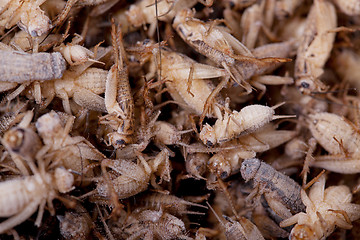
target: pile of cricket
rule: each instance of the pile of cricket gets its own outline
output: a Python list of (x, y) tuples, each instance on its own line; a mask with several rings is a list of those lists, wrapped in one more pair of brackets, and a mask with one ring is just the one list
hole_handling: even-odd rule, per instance
[(220, 239), (235, 240), (288, 239), (360, 239), (360, 0), (143, 0), (134, 1), (104, 0), (2, 0), (0, 7), (0, 239), (74, 239), (81, 240), (96, 239), (161, 240), (174, 239), (193, 240)]

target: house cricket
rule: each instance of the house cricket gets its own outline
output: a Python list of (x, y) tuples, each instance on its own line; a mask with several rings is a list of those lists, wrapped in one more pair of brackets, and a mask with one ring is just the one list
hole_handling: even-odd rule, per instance
[(239, 137), (236, 141), (238, 143), (243, 143), (243, 146), (228, 150), (223, 150), (218, 152), (211, 157), (208, 162), (208, 167), (210, 171), (216, 174), (221, 178), (224, 179), (240, 171), (241, 163), (244, 159), (254, 158), (257, 154), (274, 148), (288, 141), (294, 137), (298, 133), (296, 131), (280, 130), (275, 130), (275, 127), (270, 124), (259, 129), (259, 130), (252, 134)]
[[(37, 130), (44, 144), (37, 154), (38, 157), (41, 156), (46, 159), (51, 158), (55, 162), (60, 162), (63, 166), (76, 172), (81, 173), (90, 165), (90, 160), (102, 160), (106, 157), (101, 153), (89, 142), (83, 136), (71, 136), (70, 133), (75, 118), (71, 116), (65, 116), (65, 122), (62, 122), (59, 114), (53, 111), (52, 112), (45, 114), (38, 118), (35, 124)], [(85, 174), (92, 176), (91, 172)]]
[(201, 215), (205, 214), (201, 212), (196, 212), (188, 210), (189, 207), (192, 207), (207, 208), (207, 207), (200, 204), (193, 203), (169, 194), (165, 194), (158, 192), (160, 193), (156, 193), (146, 194), (137, 199), (138, 204), (147, 208), (153, 209), (156, 210), (165, 209), (167, 212), (176, 216), (180, 216), (185, 214), (189, 214)]
[(360, 141), (360, 136), (357, 128), (352, 122), (341, 116), (331, 113), (324, 112), (322, 113), (317, 113), (309, 115), (308, 118), (309, 129), (316, 140), (324, 149), (330, 153), (330, 155), (315, 157), (315, 161), (311, 162), (311, 166), (320, 167), (332, 171), (347, 174), (357, 173), (360, 171), (359, 166), (359, 153), (358, 144)]
[[(21, 85), (11, 93), (7, 95), (6, 99), (10, 101), (15, 98), (24, 91), (29, 99), (35, 99), (36, 103), (41, 105), (41, 108), (45, 108), (51, 103), (55, 96), (61, 98), (63, 103), (63, 107), (66, 113), (73, 114), (70, 105), (69, 98), (72, 98), (79, 105), (88, 109), (102, 112), (106, 112), (104, 98), (98, 95), (105, 92), (105, 84), (108, 71), (98, 68), (88, 68), (95, 62), (87, 62), (80, 65), (75, 66), (63, 72), (60, 79), (49, 80), (41, 82), (35, 81), (29, 86), (30, 82), (26, 82)], [(98, 48), (96, 60), (98, 60), (107, 55), (109, 51), (108, 49)]]
[(70, 172), (63, 168), (57, 168), (53, 171), (50, 172), (46, 170), (45, 163), (39, 158), (39, 170), (32, 161), (27, 161), (27, 163), (31, 169), (34, 175), (24, 177), (6, 181), (0, 183), (0, 188), (4, 194), (2, 196), (0, 201), (2, 205), (7, 207), (1, 208), (0, 215), (2, 217), (9, 217), (8, 219), (0, 223), (0, 233), (3, 233), (23, 222), (39, 209), (35, 224), (38, 228), (40, 226), (46, 203), (47, 203), (51, 214), (54, 215), (55, 211), (52, 200), (58, 196), (57, 192), (66, 193), (74, 189), (73, 185), (74, 179), (73, 175)]
[(337, 17), (335, 8), (331, 2), (319, 0), (315, 0), (307, 18), (305, 31), (300, 41), (300, 42), (295, 63), (295, 73), (296, 85), (302, 93), (309, 94), (313, 92), (321, 92), (327, 90), (327, 88), (325, 84), (319, 80), (319, 76), (324, 72), (323, 68), (330, 55), (335, 37), (335, 33), (330, 31), (336, 28), (337, 24)]
[[(259, 59), (255, 58), (248, 48), (247, 48), (230, 34), (223, 28), (215, 25), (220, 21), (216, 21), (205, 23), (198, 19), (194, 18), (194, 13), (189, 9), (182, 9), (176, 16), (173, 22), (173, 26), (179, 35), (184, 41), (201, 54), (207, 57), (218, 65), (222, 66), (235, 82), (241, 86), (243, 86), (248, 94), (252, 92), (251, 85), (246, 80), (255, 75), (260, 75), (265, 72), (267, 68), (279, 63), (289, 61), (288, 59), (278, 58), (265, 58)], [(217, 88), (214, 92), (217, 93), (226, 85), (228, 79), (224, 79), (225, 84), (219, 84)]]
[(19, 53), (0, 50), (0, 75), (2, 76), (1, 80), (8, 82), (22, 83), (36, 80), (41, 81), (45, 81), (49, 80), (58, 79), (62, 77), (64, 72), (66, 68), (66, 63), (64, 59), (60, 53), (35, 53), (29, 54), (23, 53)]
[[(199, 0), (176, 0), (171, 2), (169, 1), (140, 0), (130, 6), (128, 10), (125, 13), (127, 20), (129, 24), (136, 28), (143, 26), (147, 30), (146, 24), (150, 24), (148, 31), (148, 36), (152, 37), (154, 34), (159, 20), (167, 22), (171, 22), (175, 15), (180, 9), (193, 7)], [(119, 16), (115, 16), (116, 19)], [(154, 5), (157, 4), (157, 6)]]
[(75, 208), (75, 211), (67, 211), (64, 216), (61, 215), (57, 215), (57, 219), (58, 219), (60, 223), (59, 226), (60, 230), (60, 234), (66, 239), (75, 239), (84, 240), (88, 239), (91, 231), (95, 226), (89, 214), (85, 208), (78, 204), (77, 204)]
[(33, 116), (33, 111), (27, 111), (22, 117), (21, 122), (15, 127), (13, 127), (6, 132), (1, 140), (2, 145), (3, 145), (10, 155), (12, 160), (15, 164), (18, 170), (25, 176), (31, 175), (27, 168), (23, 161), (34, 161), (38, 152), (43, 146), (41, 141), (39, 137), (35, 132), (31, 125), (31, 123)]
[(8, 29), (12, 27), (16, 24), (24, 31), (31, 35), (33, 37), (40, 36), (48, 32), (52, 27), (50, 19), (40, 7), (46, 0), (27, 1), (11, 0), (6, 0), (1, 3), (0, 10), (0, 27)]
[(127, 218), (133, 220), (125, 223), (122, 232), (128, 235), (127, 239), (131, 240), (138, 239), (142, 237), (145, 239), (184, 239), (188, 240), (193, 239), (186, 236), (185, 231), (186, 230), (184, 222), (180, 219), (172, 215), (161, 210), (157, 211), (153, 210), (140, 210), (132, 213), (132, 218)]
[(284, 104), (283, 103), (270, 107), (265, 106), (256, 104), (247, 106), (243, 108), (238, 112), (234, 110), (228, 114), (227, 109), (229, 104), (227, 102), (224, 116), (218, 119), (212, 128), (208, 123), (204, 126), (200, 133), (200, 138), (205, 145), (209, 146), (213, 146), (217, 143), (220, 143), (228, 141), (241, 135), (242, 134), (247, 134), (255, 131), (261, 127), (267, 124), (271, 121), (277, 119), (290, 117), (292, 116), (279, 116), (275, 115), (275, 109)]
[[(117, 198), (124, 199), (144, 191), (147, 189), (150, 180), (153, 174), (158, 172), (161, 168), (161, 164), (169, 160), (168, 158), (169, 156), (165, 154), (168, 151), (165, 149), (157, 155), (152, 161), (148, 163), (143, 156), (139, 154), (138, 158), (141, 164), (142, 165), (132, 162), (131, 160), (119, 159), (116, 160), (104, 159), (101, 163), (103, 175), (110, 175), (110, 182), (104, 181), (106, 180), (102, 178), (98, 180), (97, 188), (92, 192), (91, 192), (86, 195), (91, 195), (95, 193), (102, 197), (109, 197), (111, 192), (111, 188), (115, 188), (114, 189), (117, 195)], [(107, 172), (106, 168), (110, 168), (113, 170), (111, 173)], [(166, 174), (166, 168), (165, 171)]]
[[(240, 216), (238, 216), (234, 208), (232, 202), (232, 200), (229, 195), (228, 200), (231, 206), (233, 212), (237, 220), (236, 221), (224, 215), (223, 216), (227, 221), (225, 224), (223, 220), (222, 220), (211, 206), (207, 203), (211, 211), (212, 211), (216, 218), (219, 222), (224, 230), (224, 233), (227, 240), (244, 239), (244, 240), (259, 239), (264, 239), (260, 231), (259, 230), (251, 221), (244, 217)], [(222, 182), (220, 185), (224, 185)], [(227, 191), (227, 189), (223, 190)], [(229, 194), (228, 192), (225, 194)], [(226, 186), (221, 186), (224, 187)]]
[(335, 230), (336, 226), (346, 229), (352, 228), (351, 222), (360, 218), (360, 205), (351, 203), (352, 195), (349, 188), (345, 185), (335, 186), (331, 186), (325, 189), (325, 184), (326, 178), (323, 174), (311, 188), (308, 195), (305, 190), (301, 188), (301, 198), (306, 207), (306, 213), (302, 212), (282, 221), (280, 224), (281, 227), (286, 227), (295, 224), (290, 234), (290, 239), (325, 239)]
[(247, 198), (249, 200), (264, 193), (264, 196), (272, 210), (283, 219), (291, 217), (293, 213), (297, 213), (305, 210), (305, 207), (300, 198), (300, 192), (301, 188), (299, 184), (287, 176), (277, 171), (267, 164), (255, 158), (244, 160), (241, 167), (241, 174), (245, 181), (253, 180), (256, 187), (253, 191)]
[[(174, 100), (177, 102), (186, 104), (191, 111), (200, 116), (204, 111), (209, 116), (213, 116), (218, 117), (220, 113), (219, 109), (213, 104), (206, 104), (206, 100), (211, 96), (216, 86), (208, 79), (212, 79), (222, 77), (226, 77), (226, 72), (222, 69), (217, 68), (206, 64), (201, 64), (182, 54), (175, 52), (163, 47), (159, 49), (149, 41), (144, 42), (136, 45), (131, 51), (139, 51), (144, 50), (150, 53), (142, 54), (141, 59), (143, 61), (150, 59), (152, 69), (146, 78), (149, 79), (153, 77), (157, 72), (162, 79), (158, 81), (164, 80), (168, 91)], [(222, 104), (223, 101), (220, 95), (213, 100)]]
[(105, 99), (105, 106), (108, 114), (101, 118), (100, 123), (109, 125), (114, 131), (108, 134), (109, 144), (117, 148), (121, 148), (128, 144), (133, 143), (134, 139), (133, 137), (134, 133), (134, 103), (131, 91), (126, 63), (125, 49), (122, 44), (122, 36), (120, 28), (113, 23), (111, 32), (112, 36), (112, 41), (115, 59), (115, 63), (110, 69), (106, 80)]

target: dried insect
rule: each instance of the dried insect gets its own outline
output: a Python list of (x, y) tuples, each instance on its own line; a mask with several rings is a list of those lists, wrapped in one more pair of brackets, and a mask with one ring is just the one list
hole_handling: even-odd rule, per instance
[(1, 142), (5, 148), (10, 154), (12, 160), (23, 175), (28, 175), (30, 174), (27, 167), (24, 165), (24, 161), (34, 161), (38, 151), (42, 146), (41, 140), (30, 125), (33, 115), (33, 111), (27, 111), (24, 115), (22, 120), (17, 126), (12, 128), (6, 132), (1, 140)]
[(1, 80), (3, 81), (21, 83), (37, 80), (42, 81), (48, 80), (57, 79), (61, 78), (66, 68), (66, 64), (64, 59), (60, 53), (37, 53), (29, 54), (6, 51), (0, 50), (0, 75), (2, 76)]
[[(105, 92), (105, 84), (108, 71), (97, 68), (88, 68), (95, 62), (87, 62), (80, 65), (72, 67), (72, 68), (64, 72), (61, 79), (49, 80), (40, 83), (36, 81), (26, 89), (30, 82), (26, 82), (22, 84), (5, 98), (9, 101), (13, 99), (24, 91), (29, 99), (35, 99), (36, 103), (41, 105), (41, 108), (46, 108), (56, 96), (57, 96), (63, 100), (63, 106), (66, 113), (71, 114), (71, 109), (69, 101), (69, 98), (73, 98), (76, 103), (88, 109), (97, 111), (106, 112), (104, 98), (98, 95)], [(97, 50), (97, 56), (96, 60), (98, 60), (105, 56), (110, 51), (102, 48)]]
[(248, 197), (249, 200), (256, 196), (263, 194), (272, 210), (276, 212), (281, 218), (285, 219), (291, 217), (293, 213), (297, 213), (301, 211), (305, 211), (305, 207), (300, 198), (300, 192), (301, 188), (299, 184), (287, 176), (277, 171), (269, 165), (255, 158), (244, 160), (241, 167), (241, 175), (246, 181), (253, 180), (256, 188), (254, 190)]
[(228, 113), (225, 108), (225, 113), (223, 117), (218, 119), (212, 128), (208, 123), (204, 125), (202, 130), (200, 133), (200, 138), (206, 146), (213, 146), (217, 143), (228, 141), (241, 135), (253, 132), (273, 120), (283, 118), (290, 117), (292, 116), (279, 116), (275, 115), (275, 109), (283, 104), (274, 105), (274, 107), (270, 107), (254, 104), (256, 105), (250, 105), (242, 108), (240, 112), (235, 111)]
[(336, 10), (332, 3), (328, 2), (329, 1), (316, 0), (313, 5), (308, 15), (306, 22), (306, 27), (297, 52), (297, 56), (295, 64), (295, 70), (296, 86), (299, 87), (300, 91), (307, 94), (314, 92), (322, 91), (326, 90), (326, 85), (317, 78), (324, 72), (323, 68), (330, 55), (335, 37), (335, 33), (329, 31), (336, 28), (337, 21)]
[(221, 178), (224, 179), (240, 170), (241, 162), (244, 159), (253, 158), (257, 154), (253, 151), (251, 151), (243, 149), (234, 149), (232, 150), (228, 150), (217, 153), (210, 158), (208, 162), (208, 167), (211, 172), (214, 173)]
[(351, 203), (352, 195), (349, 188), (345, 185), (337, 186), (332, 186), (325, 189), (325, 183), (326, 179), (324, 175), (322, 175), (310, 190), (309, 195), (306, 194), (305, 190), (301, 189), (301, 198), (306, 207), (306, 213), (299, 213), (281, 222), (279, 226), (285, 227), (296, 224), (292, 230), (290, 236), (291, 239), (325, 239), (334, 231), (336, 226), (346, 229), (350, 229), (352, 227), (351, 222), (360, 218), (359, 209), (360, 211), (360, 205)]
[(255, 47), (263, 20), (263, 16), (262, 12), (264, 11), (265, 3), (265, 1), (260, 2), (262, 3), (257, 3), (252, 5), (244, 10), (244, 12), (241, 18), (241, 23), (240, 23), (242, 31), (242, 41), (241, 41), (248, 49), (252, 49)]
[(56, 168), (54, 172), (46, 172), (45, 163), (39, 164), (40, 168), (38, 170), (34, 163), (30, 161), (28, 164), (35, 175), (6, 181), (0, 183), (0, 188), (3, 194), (1, 198), (1, 204), (6, 207), (1, 208), (0, 217), (11, 217), (0, 223), (0, 233), (3, 233), (21, 223), (31, 216), (39, 207), (39, 211), (35, 223), (36, 226), (40, 226), (46, 202), (47, 202), (51, 214), (54, 215), (54, 208), (51, 201), (57, 196), (57, 192), (66, 193), (74, 189), (73, 185), (74, 179), (73, 174), (62, 168)]
[(129, 82), (125, 56), (125, 52), (122, 41), (122, 37), (120, 28), (116, 28), (114, 22), (112, 25), (112, 39), (115, 58), (115, 63), (109, 71), (106, 81), (105, 100), (105, 104), (108, 114), (101, 118), (100, 123), (109, 125), (114, 131), (114, 132), (108, 134), (109, 143), (116, 148), (120, 148), (133, 142), (134, 126), (134, 103)]
[(148, 208), (156, 210), (164, 209), (165, 210), (171, 214), (178, 216), (180, 215), (189, 214), (203, 215), (205, 213), (197, 212), (196, 212), (188, 210), (189, 207), (194, 207), (207, 208), (207, 207), (202, 205), (187, 201), (183, 199), (177, 197), (173, 195), (165, 194), (158, 192), (160, 193), (156, 193), (146, 194), (142, 196), (136, 200), (139, 205)]

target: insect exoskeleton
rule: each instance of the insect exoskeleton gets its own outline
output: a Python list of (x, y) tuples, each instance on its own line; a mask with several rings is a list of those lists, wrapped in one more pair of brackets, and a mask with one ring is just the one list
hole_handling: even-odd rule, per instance
[(96, 190), (99, 195), (103, 197), (109, 197), (109, 191), (108, 184), (112, 184), (117, 194), (120, 199), (124, 199), (146, 190), (151, 176), (152, 170), (146, 161), (146, 160), (139, 156), (142, 166), (138, 164), (128, 160), (117, 160), (105, 159), (102, 161), (102, 165), (114, 170), (114, 174), (110, 174), (111, 181), (112, 182), (108, 183), (104, 180), (100, 180), (97, 186)]
[(261, 240), (264, 239), (260, 231), (259, 230), (251, 221), (244, 217), (239, 217), (238, 221), (236, 221), (224, 215), (222, 216), (225, 218), (226, 222), (220, 218), (213, 208), (209, 205), (208, 205), (215, 216), (217, 220), (218, 220), (222, 227), (227, 240), (246, 239), (257, 239)]
[[(38, 132), (41, 137), (43, 142), (45, 145), (38, 154), (47, 159), (55, 159), (67, 168), (80, 173), (90, 164), (90, 160), (101, 160), (105, 158), (103, 154), (98, 151), (95, 147), (82, 136), (71, 136), (70, 133), (75, 117), (64, 114), (65, 118), (61, 120), (61, 114), (54, 111), (48, 113), (41, 116), (35, 123)], [(91, 171), (87, 174), (91, 175)]]

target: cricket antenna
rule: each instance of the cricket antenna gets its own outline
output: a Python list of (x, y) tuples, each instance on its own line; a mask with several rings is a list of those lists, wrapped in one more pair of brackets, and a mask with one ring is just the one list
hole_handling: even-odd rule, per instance
[(156, 20), (156, 24), (157, 38), (159, 45), (159, 59), (160, 63), (159, 76), (159, 81), (161, 81), (161, 70), (162, 72), (161, 63), (161, 55), (160, 38), (159, 24), (158, 15), (158, 4), (157, 6), (158, 0), (155, 0), (155, 4)]

